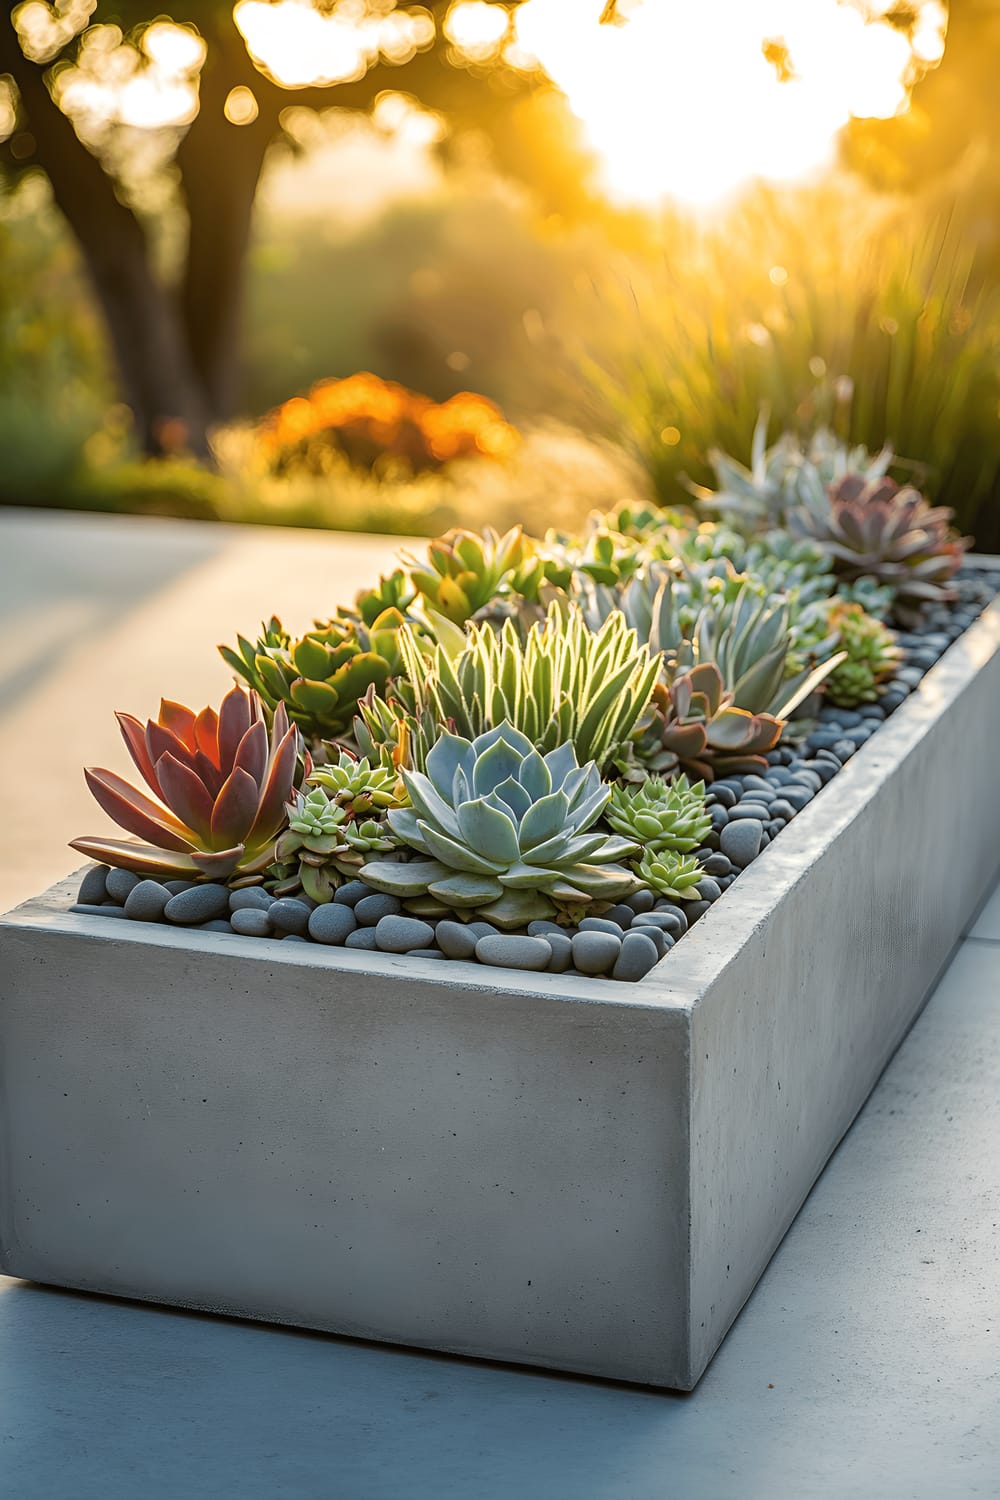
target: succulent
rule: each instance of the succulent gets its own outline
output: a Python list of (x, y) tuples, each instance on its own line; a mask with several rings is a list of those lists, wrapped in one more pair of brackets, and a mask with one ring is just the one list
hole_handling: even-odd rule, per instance
[(329, 901), (340, 884), (357, 875), (360, 869), (372, 855), (391, 852), (399, 847), (399, 840), (383, 820), (369, 817), (357, 819), (350, 810), (322, 787), (315, 787), (307, 792), (300, 792), (288, 809), (288, 827), (277, 842), (274, 862), (268, 872), (272, 889), (277, 896), (293, 894), (300, 890), (320, 905)]
[(584, 538), (576, 539), (550, 531), (539, 548), (543, 582), (573, 593), (581, 580), (588, 579), (597, 584), (612, 586), (625, 582), (637, 572), (643, 561), (643, 548), (636, 539), (623, 536), (605, 523), (592, 523)]
[(653, 850), (648, 848), (639, 861), (633, 862), (633, 867), (642, 882), (658, 893), (674, 900), (698, 900), (697, 886), (704, 873), (697, 858), (681, 854), (669, 849)]
[(667, 565), (653, 562), (623, 587), (614, 590), (593, 586), (585, 593), (581, 604), (586, 620), (594, 629), (618, 607), (639, 640), (665, 655), (666, 663), (685, 666), (714, 661), (734, 704), (750, 712), (786, 717), (794, 705), (817, 688), (832, 665), (827, 665), (837, 640), (825, 627), (825, 609), (806, 617), (796, 596), (773, 595), (755, 581), (737, 574), (726, 558), (677, 574)]
[(316, 622), (313, 629), (298, 639), (291, 636), (276, 617), (265, 624), (255, 643), (238, 636), (238, 652), (221, 645), (218, 650), (229, 665), (256, 690), (271, 710), (283, 703), (292, 722), (298, 725), (311, 745), (317, 749), (322, 741), (348, 735), (361, 697), (372, 687), (381, 692), (391, 675), (399, 670), (398, 633), (406, 617), (393, 606), (377, 614), (371, 624), (342, 614), (326, 622)]
[(163, 700), (158, 717), (144, 724), (129, 714), (116, 715), (127, 748), (156, 802), (110, 770), (87, 768), (85, 778), (98, 804), (121, 827), (147, 844), (97, 837), (72, 840), (71, 847), (92, 858), (145, 875), (231, 881), (261, 873), (274, 859), (276, 840), (286, 825), (286, 810), (300, 766), (301, 738), (280, 703), (274, 713), (269, 735), (258, 696), (235, 687), (224, 698), (218, 713), (207, 707), (197, 714), (179, 703)]
[(771, 527), (785, 527), (790, 512), (799, 506), (809, 488), (837, 480), (851, 470), (864, 476), (865, 480), (875, 480), (884, 475), (893, 455), (888, 445), (872, 457), (863, 447), (851, 450), (826, 428), (818, 430), (805, 448), (795, 433), (784, 432), (772, 448), (767, 448), (768, 414), (762, 411), (753, 431), (750, 469), (717, 449), (709, 455), (720, 488), (715, 492), (691, 484), (690, 488), (701, 504), (718, 513), (736, 529), (750, 534)]
[(635, 853), (635, 843), (594, 828), (612, 795), (593, 760), (580, 767), (572, 743), (563, 743), (543, 756), (527, 737), (506, 721), (471, 740), (445, 731), (427, 755), (426, 772), (402, 772), (412, 807), (389, 810), (387, 818), (396, 836), (424, 857), (406, 862), (374, 861), (363, 866), (361, 877), (376, 889), (397, 895), (414, 909), (428, 913), (454, 909), (467, 916), (480, 915), (505, 930), (569, 909), (580, 913), (593, 903), (613, 903), (638, 888), (638, 879), (617, 860)]
[(654, 776), (637, 785), (613, 784), (604, 820), (618, 833), (633, 840), (648, 851), (686, 853), (700, 846), (711, 827), (711, 819), (706, 810), (704, 782), (690, 784), (686, 776), (682, 775), (670, 783)]
[(368, 758), (359, 758), (343, 747), (338, 747), (337, 757), (312, 772), (309, 779), (310, 785), (323, 789), (355, 818), (373, 811), (381, 812), (405, 801), (405, 791), (394, 767), (383, 763), (372, 763)]
[(387, 702), (371, 694), (361, 706), (363, 723), (355, 733), (365, 751), (396, 743), (406, 734), (410, 764), (422, 770), (431, 747), (447, 725), (469, 740), (504, 722), (544, 752), (572, 743), (581, 761), (595, 760), (601, 767), (624, 748), (646, 707), (659, 669), (659, 658), (637, 640), (620, 613), (613, 613), (597, 633), (590, 631), (577, 607), (553, 602), (544, 620), (533, 625), (523, 641), (510, 619), (498, 633), (487, 625), (471, 626), (464, 649), (454, 657), (440, 644), (425, 659), (413, 633), (406, 627), (398, 633), (406, 679), (394, 684), (395, 700)]
[(838, 575), (850, 581), (868, 576), (895, 589), (893, 612), (903, 624), (916, 623), (924, 606), (955, 597), (947, 583), (961, 564), (967, 542), (949, 527), (953, 513), (945, 507), (932, 507), (914, 487), (901, 487), (889, 477), (867, 482), (863, 475), (847, 474), (826, 489), (818, 482), (806, 487), (802, 505), (790, 515), (789, 524), (796, 535), (816, 540), (825, 548)]
[(354, 615), (370, 628), (386, 610), (393, 609), (406, 617), (416, 597), (416, 591), (406, 573), (401, 569), (397, 569), (387, 577), (383, 576), (376, 587), (359, 591), (355, 598), (353, 610), (338, 612), (344, 615)]
[(288, 810), (288, 829), (278, 842), (275, 864), (269, 872), (276, 894), (289, 894), (301, 888), (316, 902), (329, 901), (340, 883), (354, 876), (371, 855), (396, 850), (400, 843), (384, 819), (385, 810), (406, 802), (406, 791), (394, 767), (359, 759), (342, 747), (334, 760), (311, 773), (309, 791), (300, 793)]
[(431, 543), (428, 549), (428, 566), (412, 565), (412, 581), (430, 607), (457, 625), (467, 621), (509, 587), (512, 577), (525, 567), (533, 553), (533, 544), (517, 526), (502, 536), (488, 526), (481, 536), (457, 527)]
[(893, 610), (894, 592), (892, 587), (878, 582), (874, 577), (864, 576), (849, 582), (841, 578), (836, 583), (836, 597), (841, 601), (859, 604), (866, 613), (880, 620), (886, 620)]
[(731, 692), (727, 692), (717, 665), (706, 662), (668, 672), (667, 681), (656, 684), (650, 709), (635, 736), (628, 755), (616, 763), (625, 780), (640, 781), (650, 774), (668, 775), (679, 769), (708, 783), (718, 776), (766, 769), (765, 754), (777, 744), (784, 726), (782, 720), (766, 713), (752, 714), (734, 705)]
[(866, 614), (859, 604), (837, 601), (830, 610), (829, 623), (838, 633), (839, 644), (847, 654), (826, 681), (826, 698), (838, 707), (851, 708), (860, 703), (876, 701), (881, 686), (893, 676), (903, 657), (894, 634), (883, 622)]

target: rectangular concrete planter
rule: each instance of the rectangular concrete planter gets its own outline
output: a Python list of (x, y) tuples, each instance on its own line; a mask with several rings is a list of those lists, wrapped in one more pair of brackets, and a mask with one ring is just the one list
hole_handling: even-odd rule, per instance
[(1000, 859), (1000, 602), (950, 650), (909, 700), (642, 983), (633, 986), (184, 931), (70, 914), (74, 878), (0, 921), (0, 1269), (38, 1281), (412, 1345), (685, 1389), (695, 1384), (921, 1004)]

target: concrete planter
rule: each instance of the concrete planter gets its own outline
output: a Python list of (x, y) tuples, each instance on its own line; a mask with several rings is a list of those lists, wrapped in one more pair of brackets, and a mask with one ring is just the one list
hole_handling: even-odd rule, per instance
[(0, 1267), (9, 1274), (50, 1283), (414, 1345), (690, 1390), (696, 1383), (828, 1159), (914, 1017), (1000, 858), (997, 746), (1000, 742), (1000, 602), (949, 651), (909, 700), (644, 981), (633, 986), (149, 926), (68, 913), (77, 882), (70, 879), (0, 921)]

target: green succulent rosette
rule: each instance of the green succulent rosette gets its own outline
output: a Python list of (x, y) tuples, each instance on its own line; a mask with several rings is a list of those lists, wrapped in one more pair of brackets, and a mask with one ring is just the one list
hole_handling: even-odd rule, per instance
[(594, 762), (580, 766), (573, 746), (566, 742), (543, 756), (526, 736), (505, 722), (472, 740), (444, 731), (427, 756), (425, 773), (404, 770), (403, 778), (412, 806), (389, 810), (386, 817), (395, 835), (420, 857), (407, 862), (373, 861), (362, 868), (361, 877), (376, 889), (399, 896), (411, 909), (430, 914), (454, 910), (468, 917), (480, 915), (507, 931), (569, 908), (581, 914), (589, 907), (614, 903), (638, 888), (639, 880), (619, 861), (635, 852), (635, 843), (596, 828), (611, 794)]
[(680, 854), (668, 849), (658, 851), (647, 850), (639, 861), (633, 863), (633, 867), (642, 882), (656, 892), (673, 900), (694, 900), (699, 898), (696, 888), (704, 873), (698, 860), (692, 855)]
[(357, 817), (322, 787), (314, 787), (307, 792), (300, 792), (288, 809), (288, 827), (277, 842), (275, 863), (269, 870), (268, 885), (275, 895), (290, 895), (301, 891), (319, 904), (330, 901), (338, 887), (347, 880), (355, 878), (363, 865), (375, 855), (388, 854), (398, 849), (401, 842), (382, 818)]
[(700, 846), (711, 827), (711, 818), (706, 809), (704, 781), (692, 785), (684, 774), (672, 782), (654, 776), (637, 785), (618, 783), (613, 785), (604, 819), (616, 832), (653, 851), (670, 850), (677, 853), (687, 853)]
[(830, 612), (830, 624), (838, 631), (840, 648), (847, 654), (827, 680), (826, 695), (831, 704), (843, 708), (852, 708), (861, 703), (875, 701), (894, 674), (903, 657), (893, 632), (881, 621), (867, 614), (859, 604), (837, 603)]

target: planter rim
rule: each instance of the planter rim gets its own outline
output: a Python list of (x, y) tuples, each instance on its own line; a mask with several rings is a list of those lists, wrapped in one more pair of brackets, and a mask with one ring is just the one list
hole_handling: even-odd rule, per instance
[[(263, 949), (241, 935), (74, 913), (69, 910), (85, 866), (1, 916), (0, 925), (104, 939), (111, 937), (141, 946), (181, 948), (190, 953), (254, 955), (276, 966), (307, 966), (339, 973), (435, 982), (482, 994), (558, 999), (632, 1009), (694, 1010), (718, 979), (738, 959), (747, 940), (765, 921), (778, 902), (804, 878), (809, 868), (879, 793), (899, 763), (922, 738), (931, 722), (943, 716), (986, 662), (1000, 650), (1000, 595), (945, 652), (906, 699), (835, 776), (752, 863), (674, 948), (639, 982), (625, 983), (579, 975), (538, 974), (450, 959), (443, 961), (310, 943), (285, 944), (270, 938)], [(970, 554), (966, 566), (1000, 569), (1000, 556)]]

